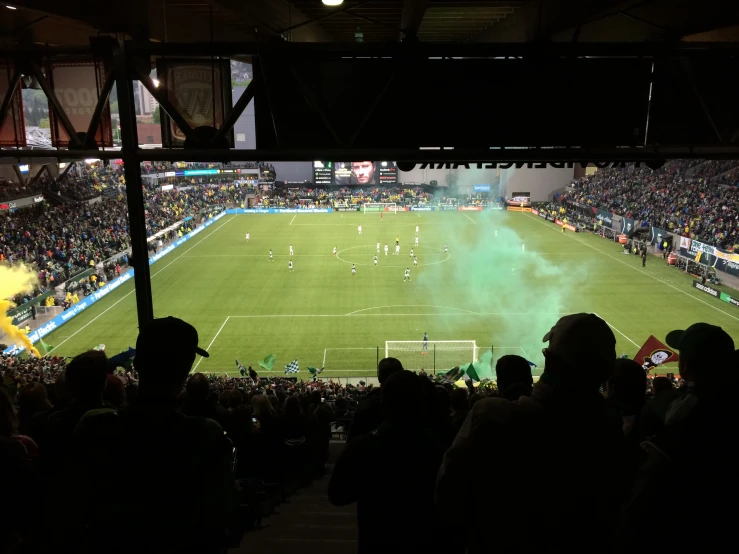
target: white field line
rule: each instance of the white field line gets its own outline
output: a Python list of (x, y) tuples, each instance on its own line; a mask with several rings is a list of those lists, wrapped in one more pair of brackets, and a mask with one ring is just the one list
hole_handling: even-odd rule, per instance
[[(218, 336), (223, 329), (226, 325), (230, 318), (230, 316), (227, 316), (223, 323), (211, 341), (205, 351), (209, 351)], [(192, 371), (195, 372), (200, 364), (204, 358), (201, 356)]]
[(462, 214), (466, 217), (471, 221), (472, 221), (473, 224), (477, 224), (478, 223), (467, 214)]
[(389, 305), (387, 306), (381, 306), (366, 308), (347, 313), (346, 316), (354, 315), (366, 311), (384, 309), (388, 308), (411, 307), (429, 307), (449, 310), (453, 310), (475, 315), (478, 313), (476, 312), (464, 309), (451, 307), (432, 305)]
[[(565, 233), (566, 236), (594, 250), (602, 255), (606, 256), (624, 265), (669, 287), (687, 296), (692, 299), (705, 305), (739, 322), (739, 318), (685, 291), (639, 268), (627, 263), (622, 260), (599, 249), (573, 236), (573, 233)], [(539, 216), (528, 216), (531, 218), (554, 231), (557, 229), (540, 220)]]
[[(386, 314), (259, 314), (231, 315), (230, 318), (289, 318), (293, 317), (314, 318), (349, 317), (392, 317), (401, 316), (405, 317), (426, 316), (441, 316), (445, 317), (454, 316), (467, 316), (471, 315), (482, 316), (491, 316), (495, 315), (502, 316), (531, 316), (532, 312), (522, 313), (502, 313), (498, 312), (462, 313), (441, 314), (437, 312), (432, 313), (408, 313)], [(568, 313), (538, 314), (539, 315), (568, 315), (575, 312), (566, 312)]]
[(638, 344), (626, 335), (597, 313), (593, 312), (596, 316), (601, 318), (602, 319), (615, 331), (625, 338), (635, 346), (639, 349), (639, 344)]
[[(269, 254), (211, 254), (207, 255), (189, 255), (185, 257), (192, 258), (200, 258), (223, 257), (262, 257), (267, 258)], [(274, 257), (332, 257), (332, 254), (300, 254), (291, 256), (288, 254), (273, 254)]]
[(293, 222), (297, 216), (297, 215), (296, 213), (289, 224), (290, 225), (292, 225)]
[[(63, 341), (54, 347), (57, 348), (65, 343), (94, 322), (121, 302), (133, 293), (135, 292), (135, 286), (130, 292), (125, 294), (122, 298), (117, 301), (71, 335), (70, 335)], [(229, 222), (233, 220), (233, 216), (210, 233), (173, 260), (151, 276), (152, 279), (171, 265), (184, 256), (190, 251), (223, 227)]]

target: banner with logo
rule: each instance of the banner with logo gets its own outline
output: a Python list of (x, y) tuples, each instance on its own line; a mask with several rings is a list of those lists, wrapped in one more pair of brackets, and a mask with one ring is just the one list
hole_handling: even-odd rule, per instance
[[(333, 209), (331, 208), (316, 208), (304, 209), (282, 208), (237, 208), (226, 210), (226, 213), (231, 214), (258, 214), (271, 213), (269, 214), (278, 213), (292, 214), (307, 213), (332, 213)], [(357, 209), (353, 209), (350, 211), (354, 211)]]
[[(48, 69), (50, 83), (61, 106), (76, 132), (86, 132), (92, 119), (106, 76), (106, 71), (102, 61), (87, 61), (83, 62), (52, 62)], [(111, 117), (108, 103), (102, 112), (100, 125), (95, 134), (95, 140), (98, 145), (109, 147), (113, 146)], [(67, 147), (70, 143), (70, 139), (50, 103), (49, 110), (52, 145), (56, 147)]]
[[(157, 63), (157, 73), (160, 85), (165, 91), (170, 102), (192, 128), (207, 126), (219, 129), (232, 109), (232, 105), (230, 64), (229, 60), (175, 59), (160, 58)], [(165, 112), (161, 110), (162, 141), (164, 147), (183, 147), (186, 136)], [(226, 135), (230, 147), (234, 144), (233, 129)]]
[(667, 237), (672, 235), (668, 230), (652, 226), (650, 229), (650, 243), (656, 245), (661, 246)]
[(630, 219), (622, 216), (621, 223), (621, 233), (629, 237), (633, 236), (633, 235), (636, 230), (636, 220)]
[(435, 209), (434, 207), (426, 206), (410, 206), (408, 211), (434, 211)]
[(714, 297), (718, 298), (720, 297), (720, 293), (721, 292), (709, 285), (703, 285), (700, 281), (694, 280), (693, 283), (693, 287)]
[[(27, 147), (26, 138), (24, 114), (20, 82), (15, 87), (8, 111), (4, 119), (0, 124), (0, 146), (5, 147)], [(12, 62), (8, 62), (0, 61), (0, 105), (2, 103), (9, 91), (15, 68)]]
[(598, 222), (602, 222), (602, 225), (609, 228), (613, 229), (613, 217), (612, 213), (601, 209), (595, 209), (595, 217)]
[(480, 206), (460, 206), (456, 209), (459, 211), (482, 211), (484, 207)]
[(474, 186), (474, 192), (477, 193), (489, 193), (492, 187), (488, 184), (477, 184), (475, 185)]
[(8, 311), (7, 314), (11, 319), (13, 325), (17, 326), (22, 322), (32, 317), (32, 310), (33, 306), (38, 306), (44, 302), (50, 296), (54, 294), (54, 290), (52, 289), (35, 298), (16, 307)]

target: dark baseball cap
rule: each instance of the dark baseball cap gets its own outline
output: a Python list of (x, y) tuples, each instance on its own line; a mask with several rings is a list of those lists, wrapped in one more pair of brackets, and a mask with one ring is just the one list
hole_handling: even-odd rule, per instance
[(209, 358), (208, 352), (198, 346), (199, 337), (196, 329), (190, 324), (178, 318), (167, 316), (169, 317), (155, 319), (140, 331), (136, 343), (136, 357), (160, 356), (162, 351), (174, 348), (184, 353), (194, 353)]
[(573, 366), (587, 364), (612, 370), (616, 357), (616, 339), (610, 327), (603, 319), (592, 313), (578, 313), (562, 317), (557, 322), (543, 338), (543, 342), (549, 342), (547, 350)]
[(696, 323), (684, 330), (675, 330), (668, 333), (666, 337), (666, 343), (671, 347), (679, 351), (680, 357), (686, 360), (691, 360), (710, 353), (712, 357), (724, 355), (734, 358), (734, 340), (720, 327), (704, 323)]

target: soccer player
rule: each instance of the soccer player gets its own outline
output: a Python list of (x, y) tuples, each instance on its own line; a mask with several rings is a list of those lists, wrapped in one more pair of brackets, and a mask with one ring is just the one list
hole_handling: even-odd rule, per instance
[(269, 251), (269, 261), (274, 261), (273, 258), (273, 254), (271, 248)]
[(399, 244), (399, 238), (400, 237), (396, 236), (396, 245)]
[(337, 248), (336, 245), (333, 249), (332, 254), (334, 256), (336, 256), (337, 252)]
[(414, 250), (415, 249), (411, 248), (409, 256), (409, 258), (413, 258), (414, 256)]
[(355, 264), (352, 264), (352, 268), (351, 269), (352, 273), (352, 277), (356, 277), (356, 268)]
[(400, 251), (400, 247), (399, 244), (396, 244), (395, 249), (395, 255), (399, 255)]
[(362, 227), (360, 224), (358, 227), (358, 234), (361, 235), (362, 235)]
[(386, 243), (384, 246), (384, 251), (386, 257), (388, 254), (388, 246)]
[(376, 254), (373, 258), (374, 264), (376, 267), (378, 263), (378, 258)]
[(410, 269), (406, 267), (404, 277), (404, 281), (410, 281)]
[(248, 243), (250, 238), (250, 234), (248, 233), (246, 233), (245, 238), (247, 243)]
[(495, 237), (499, 236), (498, 235), (498, 233), (496, 229), (495, 231)]
[(448, 248), (446, 244), (444, 246), (444, 253), (447, 254), (448, 254)]
[(376, 247), (377, 253), (381, 252), (380, 251), (380, 242), (377, 242)]
[(418, 246), (419, 244), (419, 238), (417, 235), (415, 238), (415, 246)]
[(522, 244), (522, 252), (525, 252), (525, 244)]
[(416, 235), (420, 234), (419, 233), (419, 226), (417, 225), (415, 229)]
[(422, 344), (422, 349), (421, 353), (423, 354), (427, 354), (428, 350), (428, 337), (427, 332), (424, 332), (424, 334)]
[(293, 267), (293, 262), (294, 261), (290, 260), (288, 266), (289, 272), (292, 272), (294, 268)]
[(294, 255), (292, 254), (294, 254), (292, 245), (290, 245), (289, 248), (289, 255), (292, 256)]
[(418, 263), (417, 258), (416, 256), (413, 257), (413, 261), (414, 267), (418, 268), (416, 267), (418, 267)]

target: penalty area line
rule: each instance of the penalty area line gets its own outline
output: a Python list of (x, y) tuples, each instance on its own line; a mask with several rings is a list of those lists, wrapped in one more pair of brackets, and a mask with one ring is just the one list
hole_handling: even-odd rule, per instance
[(593, 313), (593, 314), (602, 319), (615, 331), (626, 339), (639, 349), (639, 345), (634, 341), (633, 340), (623, 333), (604, 318), (598, 314), (594, 312)]
[[(228, 322), (231, 316), (227, 316), (223, 323), (211, 341), (205, 351), (209, 351), (212, 346), (219, 335)], [(195, 372), (200, 364), (204, 358), (201, 356), (197, 363), (191, 372)]]
[(477, 224), (478, 223), (467, 214), (462, 214), (466, 217), (471, 221), (472, 221), (473, 224)]

